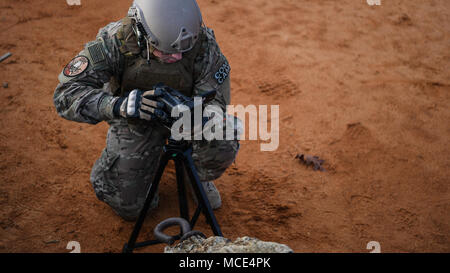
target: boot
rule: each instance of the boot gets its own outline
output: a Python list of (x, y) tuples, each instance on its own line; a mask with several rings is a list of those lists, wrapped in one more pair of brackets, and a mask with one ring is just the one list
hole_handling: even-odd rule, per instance
[(208, 199), (213, 210), (219, 209), (221, 207), (222, 203), (220, 193), (213, 182), (203, 182), (201, 183)]
[[(213, 182), (206, 181), (201, 183), (208, 199), (213, 210), (219, 209), (221, 207), (222, 203), (220, 193)], [(184, 171), (184, 180), (185, 184), (189, 185), (187, 187), (190, 191), (193, 199), (196, 205), (197, 204), (198, 206), (198, 201), (189, 178), (187, 174), (187, 172), (185, 168)]]

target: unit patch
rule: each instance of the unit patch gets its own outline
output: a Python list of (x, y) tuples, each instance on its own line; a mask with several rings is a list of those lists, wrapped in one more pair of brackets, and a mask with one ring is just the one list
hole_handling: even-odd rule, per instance
[(68, 77), (74, 77), (80, 74), (85, 71), (88, 67), (89, 65), (89, 61), (87, 57), (83, 56), (77, 56), (68, 63), (65, 67), (63, 71), (63, 74)]
[(230, 67), (228, 63), (226, 61), (219, 69), (215, 74), (214, 76), (216, 80), (219, 84), (222, 84), (229, 75), (230, 71)]

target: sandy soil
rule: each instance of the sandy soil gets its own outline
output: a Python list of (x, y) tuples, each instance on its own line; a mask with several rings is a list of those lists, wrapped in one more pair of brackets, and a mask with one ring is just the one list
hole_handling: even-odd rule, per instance
[[(218, 40), (232, 67), (232, 104), (280, 104), (280, 148), (274, 152), (259, 152), (259, 142), (244, 141), (236, 163), (217, 182), (223, 197), (223, 208), (215, 212), (225, 236), (231, 239), (246, 235), (287, 244), (297, 252), (365, 252), (368, 241), (379, 241), (383, 252), (450, 252), (450, 196), (449, 192), (450, 160), (450, 71), (450, 2), (446, 0), (409, 0), (383, 1), (381, 6), (368, 6), (365, 0), (316, 1), (290, 0), (261, 0), (233, 1), (199, 0), (206, 23), (214, 29)], [(0, 54), (10, 51), (15, 55), (0, 64), (0, 83), (9, 82), (9, 87), (0, 89), (0, 252), (65, 252), (68, 241), (80, 241), (82, 252), (119, 252), (130, 234), (133, 224), (124, 222), (95, 197), (89, 181), (90, 168), (105, 145), (106, 123), (95, 126), (73, 123), (58, 117), (53, 106), (52, 97), (58, 75), (65, 64), (80, 51), (84, 44), (94, 38), (99, 28), (124, 16), (131, 1), (84, 0), (82, 8), (69, 8), (63, 0), (0, 0)], [(177, 215), (173, 169), (163, 178), (160, 209), (148, 218), (144, 237), (149, 237), (151, 228), (164, 219)], [(317, 155), (326, 160), (327, 173), (316, 172), (295, 160), (297, 152)], [(202, 218), (197, 228), (210, 234)], [(145, 250), (161, 253), (163, 246), (154, 246)]]

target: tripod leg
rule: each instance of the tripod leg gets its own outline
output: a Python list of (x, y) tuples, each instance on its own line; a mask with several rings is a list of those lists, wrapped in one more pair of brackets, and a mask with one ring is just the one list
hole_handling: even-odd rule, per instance
[(183, 154), (186, 161), (186, 168), (191, 182), (197, 197), (199, 204), (203, 210), (206, 218), (210, 225), (214, 235), (219, 236), (223, 236), (210, 204), (197, 173), (194, 164), (191, 154), (193, 150), (189, 149)]
[(202, 209), (201, 205), (199, 205), (194, 213), (193, 217), (190, 222), (191, 228), (192, 230), (194, 226), (195, 226), (196, 222), (197, 221), (199, 216), (202, 211)]
[(164, 154), (161, 159), (160, 164), (156, 172), (150, 188), (147, 194), (147, 196), (144, 204), (134, 228), (132, 233), (128, 242), (124, 247), (123, 252), (132, 252), (136, 247), (136, 241), (150, 206), (160, 182), (160, 180), (170, 158), (170, 154)]
[(177, 158), (176, 160), (175, 158), (175, 164), (177, 181), (178, 195), (180, 214), (182, 218), (186, 219), (188, 221), (190, 220), (189, 215), (189, 208), (186, 195), (186, 189), (184, 181), (184, 165), (181, 159)]

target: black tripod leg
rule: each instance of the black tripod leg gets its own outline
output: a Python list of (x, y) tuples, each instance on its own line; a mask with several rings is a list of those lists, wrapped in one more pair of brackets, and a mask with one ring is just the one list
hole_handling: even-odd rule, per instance
[(132, 252), (136, 247), (136, 241), (139, 235), (140, 230), (147, 215), (148, 210), (155, 195), (165, 168), (170, 158), (170, 154), (164, 154), (160, 162), (160, 164), (156, 172), (150, 188), (147, 194), (147, 196), (144, 204), (134, 228), (132, 233), (128, 242), (124, 247), (123, 252)]
[(202, 212), (202, 208), (201, 205), (199, 205), (194, 213), (193, 217), (190, 222), (191, 229), (193, 229), (199, 217), (201, 212)]
[(178, 158), (176, 159), (175, 160), (175, 164), (177, 181), (178, 195), (180, 214), (180, 216), (188, 221), (190, 220), (189, 215), (189, 209), (186, 194), (186, 189), (184, 181), (184, 165), (182, 159)]
[(223, 236), (210, 204), (197, 173), (194, 164), (192, 157), (191, 156), (193, 150), (189, 149), (183, 154), (187, 163), (186, 166), (187, 172), (197, 197), (199, 204), (202, 208), (204, 213), (207, 220), (210, 225), (214, 235), (219, 236)]

